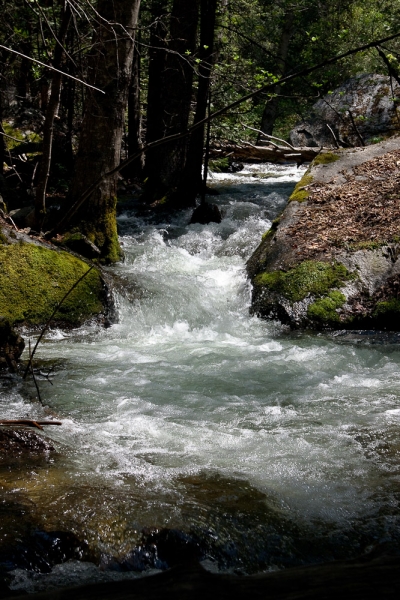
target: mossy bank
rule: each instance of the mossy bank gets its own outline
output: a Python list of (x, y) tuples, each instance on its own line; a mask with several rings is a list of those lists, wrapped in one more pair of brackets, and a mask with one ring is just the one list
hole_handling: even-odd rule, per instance
[[(293, 328), (338, 329), (357, 328), (400, 330), (400, 245), (395, 216), (400, 214), (400, 201), (395, 193), (400, 177), (400, 138), (394, 139), (366, 148), (320, 153), (295, 188), (284, 211), (264, 235), (259, 246), (248, 261), (247, 267), (253, 286), (252, 311), (260, 317), (277, 319)], [(379, 210), (371, 216), (377, 205)]]
[[(57, 305), (74, 284), (89, 268), (89, 264), (66, 252), (19, 240), (13, 243), (0, 243), (0, 316), (6, 319), (12, 325), (39, 326), (46, 322)], [(63, 326), (78, 326), (90, 318), (100, 318), (107, 312), (107, 290), (99, 270), (95, 267), (79, 284), (65, 300), (55, 316), (54, 323)]]

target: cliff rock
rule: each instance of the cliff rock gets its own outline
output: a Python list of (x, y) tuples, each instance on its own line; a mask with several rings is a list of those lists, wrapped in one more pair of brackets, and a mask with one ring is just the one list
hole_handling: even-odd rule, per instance
[(367, 145), (381, 141), (399, 132), (400, 128), (400, 88), (397, 83), (386, 76), (375, 74), (363, 74), (350, 79), (341, 86), (317, 101), (314, 105), (310, 114), (306, 119), (296, 125), (290, 134), (290, 141), (293, 146), (326, 147), (336, 147), (335, 139), (329, 128), (330, 127), (341, 146), (348, 147)]

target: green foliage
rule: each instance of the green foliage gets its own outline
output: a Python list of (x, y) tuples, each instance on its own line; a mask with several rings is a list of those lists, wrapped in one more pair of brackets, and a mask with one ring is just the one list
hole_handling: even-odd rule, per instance
[(259, 274), (255, 279), (255, 284), (259, 286), (264, 286), (271, 291), (276, 292), (282, 295), (293, 302), (299, 301), (310, 295), (320, 297), (328, 294), (331, 288), (340, 287), (345, 282), (354, 277), (342, 264), (338, 263), (331, 264), (317, 261), (304, 261), (292, 269), (287, 272), (282, 271), (266, 272)]
[(225, 158), (215, 159), (210, 160), (209, 163), (209, 167), (211, 171), (216, 172), (223, 172), (227, 170), (229, 166), (229, 159), (230, 158), (226, 157)]

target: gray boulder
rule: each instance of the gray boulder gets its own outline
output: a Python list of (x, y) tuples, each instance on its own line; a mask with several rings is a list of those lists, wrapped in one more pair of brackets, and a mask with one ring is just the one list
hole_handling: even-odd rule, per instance
[(309, 116), (303, 121), (297, 124), (290, 133), (290, 141), (293, 146), (330, 147), (336, 146), (335, 136), (341, 147), (347, 147), (367, 145), (381, 141), (399, 132), (400, 128), (400, 88), (395, 81), (391, 82), (389, 77), (376, 74), (363, 74), (350, 79), (341, 86), (315, 103)]

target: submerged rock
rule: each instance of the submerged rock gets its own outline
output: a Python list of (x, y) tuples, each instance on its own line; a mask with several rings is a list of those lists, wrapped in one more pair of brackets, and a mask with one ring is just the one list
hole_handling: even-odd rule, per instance
[(342, 150), (335, 154), (321, 153), (297, 185), (283, 214), (274, 223), (246, 265), (253, 284), (252, 311), (261, 317), (276, 318), (293, 328), (306, 327), (316, 328), (355, 329), (359, 328), (400, 330), (400, 200), (398, 193), (400, 182), (400, 139), (395, 139), (360, 150)]
[(399, 130), (398, 115), (400, 96), (400, 88), (395, 81), (392, 89), (390, 77), (377, 74), (362, 74), (350, 79), (341, 86), (315, 103), (309, 116), (303, 121), (297, 124), (290, 133), (290, 143), (297, 147), (303, 146), (316, 147), (330, 147), (337, 146), (329, 126), (341, 145), (347, 147), (375, 143), (395, 134)]
[(202, 224), (207, 224), (211, 222), (220, 223), (222, 219), (221, 213), (217, 205), (207, 203), (203, 203), (198, 206), (194, 211), (191, 218), (190, 223), (193, 224), (197, 223)]

